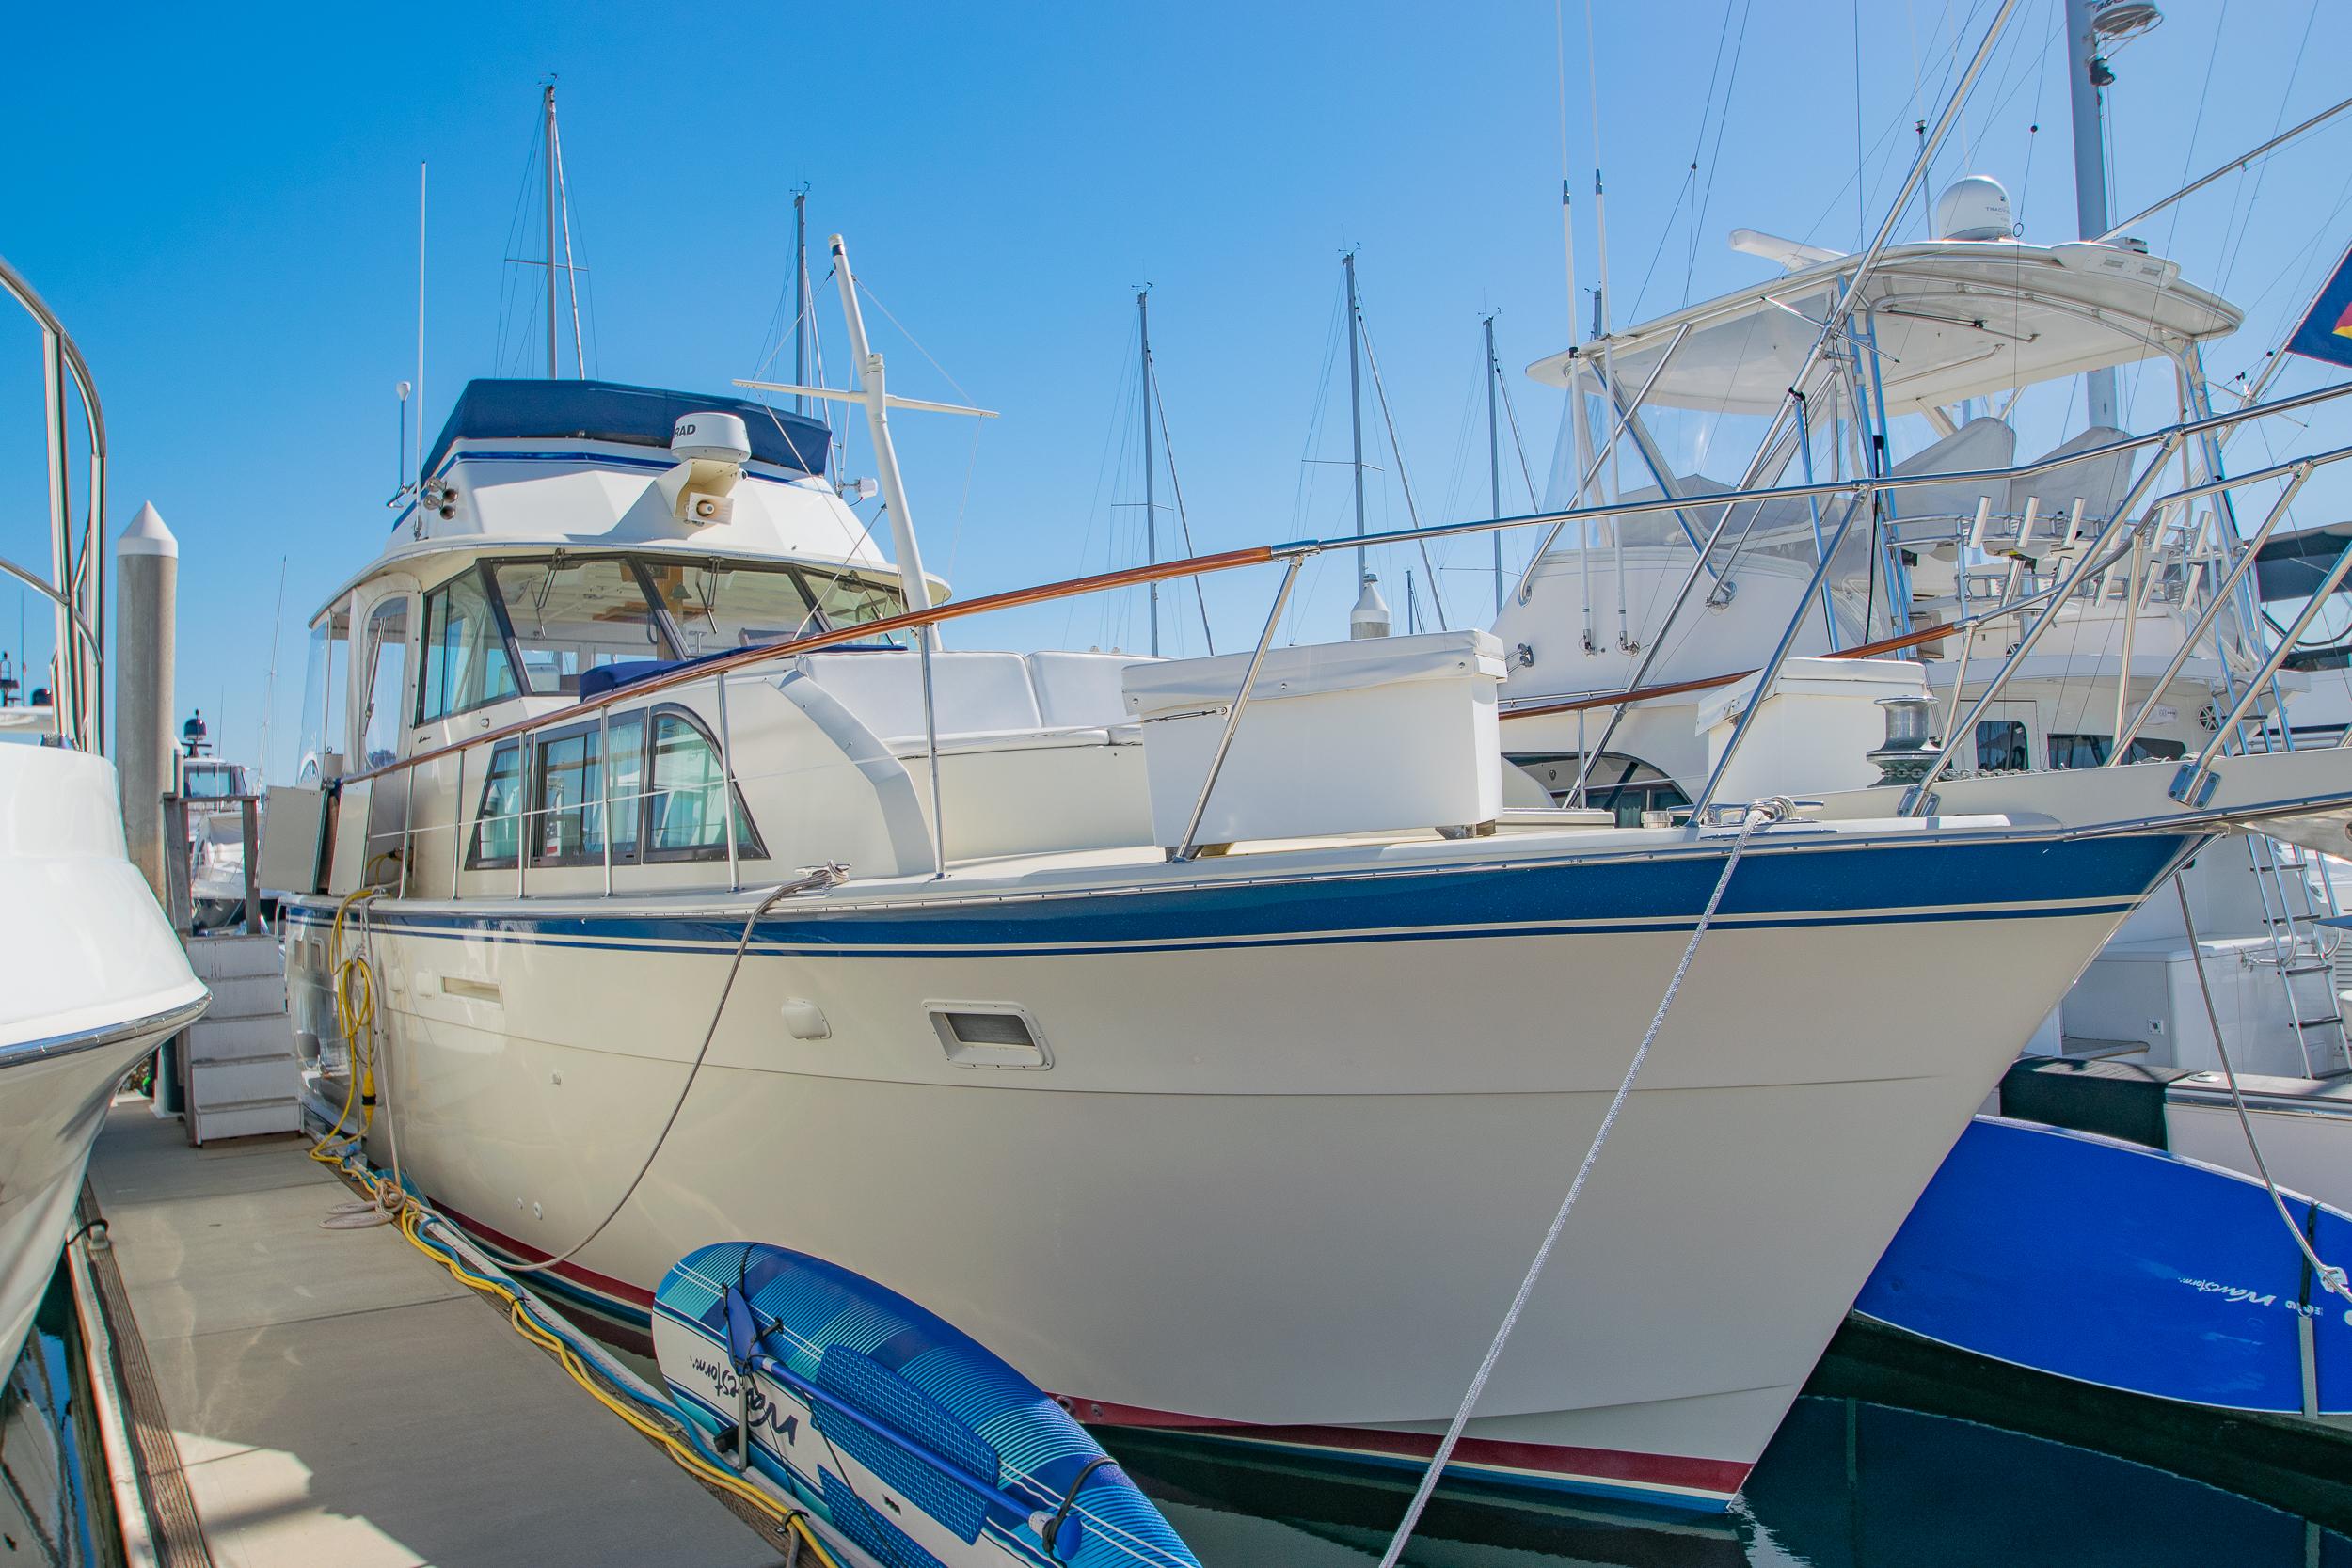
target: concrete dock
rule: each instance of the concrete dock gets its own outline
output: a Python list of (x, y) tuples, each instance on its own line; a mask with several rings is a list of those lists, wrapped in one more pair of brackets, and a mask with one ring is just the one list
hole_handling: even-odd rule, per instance
[(649, 1444), (611, 1417), (490, 1308), (388, 1227), (331, 1231), (320, 1220), (351, 1194), (289, 1135), (188, 1148), (181, 1123), (155, 1119), (144, 1099), (119, 1101), (100, 1139), (89, 1173), (211, 1558), (224, 1568), (405, 1568), (489, 1563), (771, 1565), (780, 1555)]

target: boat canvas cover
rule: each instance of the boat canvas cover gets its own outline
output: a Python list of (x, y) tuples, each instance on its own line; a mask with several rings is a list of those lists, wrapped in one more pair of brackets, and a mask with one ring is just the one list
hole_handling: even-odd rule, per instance
[(436, 473), (458, 439), (585, 439), (668, 449), (676, 420), (700, 412), (730, 413), (744, 420), (754, 460), (817, 477), (825, 472), (831, 436), (823, 422), (735, 396), (694, 393), (594, 380), (530, 379), (476, 379), (467, 383), (429, 455), (423, 472)]

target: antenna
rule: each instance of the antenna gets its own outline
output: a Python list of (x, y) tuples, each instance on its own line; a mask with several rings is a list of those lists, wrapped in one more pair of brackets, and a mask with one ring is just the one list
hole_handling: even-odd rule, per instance
[[(811, 323), (806, 245), (805, 205), (809, 187), (803, 182), (793, 194), (795, 251), (794, 383), (803, 386), (808, 385), (807, 341)], [(806, 396), (795, 395), (794, 411), (802, 416), (807, 413)]]
[[(1360, 321), (1356, 281), (1356, 251), (1351, 248), (1343, 254), (1343, 259), (1348, 324), (1349, 379), (1351, 408), (1352, 454), (1351, 465), (1354, 483), (1354, 513), (1355, 531), (1359, 538), (1366, 532), (1359, 388), (1359, 380)], [(1367, 572), (1367, 551), (1360, 546), (1356, 552), (1356, 574), (1360, 584)]]
[(418, 408), (415, 436), (415, 483), (421, 495), (424, 450), (425, 280), (427, 191), (428, 164), (421, 160), (420, 164), (417, 319), (415, 389)]
[(545, 230), (547, 340), (548, 378), (557, 378), (559, 344), (557, 313), (558, 296), (556, 248), (558, 215), (558, 181), (555, 164), (556, 118), (555, 103), (555, 80), (552, 73), (543, 87), (544, 125), (543, 139), (546, 223)]
[[(1148, 565), (1157, 564), (1152, 434), (1153, 399), (1152, 357), (1149, 345), (1148, 293), (1151, 286), (1148, 282), (1138, 287), (1136, 297), (1137, 309), (1140, 399), (1139, 413), (1142, 429), (1142, 463)], [(1159, 612), (1159, 583), (1155, 578), (1148, 585), (1150, 652), (1154, 658), (1160, 656)]]
[(407, 429), (408, 402), (412, 389), (411, 382), (405, 380), (396, 383), (396, 398), (398, 405), (398, 441), (396, 447), (396, 489), (392, 504), (397, 505), (400, 498), (407, 489), (406, 470), (409, 448)]
[[(1490, 517), (1501, 517), (1499, 426), (1497, 417), (1497, 395), (1501, 377), (1495, 344), (1494, 326), (1495, 313), (1491, 312), (1483, 318), (1485, 347), (1485, 375), (1489, 444), (1490, 491)], [(1492, 531), (1494, 609), (1499, 617), (1502, 611), (1504, 597), (1502, 530)]]

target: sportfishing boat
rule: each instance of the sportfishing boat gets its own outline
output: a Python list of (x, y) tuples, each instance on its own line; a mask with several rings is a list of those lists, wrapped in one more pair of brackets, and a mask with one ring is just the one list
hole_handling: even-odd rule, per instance
[[(209, 999), (145, 879), (127, 857), (115, 768), (100, 754), (96, 698), (103, 673), (95, 609), (104, 596), (103, 514), (103, 425), (92, 415), (93, 503), (77, 572), (62, 491), (53, 472), (52, 494), (62, 557), (53, 578), (5, 563), (9, 575), (45, 595), (57, 610), (61, 675), (44, 735), (17, 723), (0, 732), (0, 1368), (12, 1366), (69, 1235), (91, 1147), (119, 1082), (140, 1058), (200, 1014)], [(86, 409), (99, 406), (87, 368), (60, 324), (23, 277), (0, 261), (0, 284), (42, 325), (52, 363), (50, 430), (64, 431), (66, 376), (72, 374)]]
[[(2006, 1063), (2133, 907), (2226, 826), (2284, 817), (2315, 835), (2352, 816), (2352, 753), (2199, 754), (2185, 802), (2168, 766), (1940, 778), (1755, 807), (1734, 787), (1671, 825), (1504, 799), (1502, 643), (1482, 632), (1272, 647), (1299, 564), (1355, 537), (1262, 546), (959, 602), (926, 571), (886, 414), (916, 404), (887, 392), (840, 240), (833, 242), (857, 386), (780, 388), (863, 405), (891, 528), (889, 559), (831, 483), (825, 426), (756, 402), (583, 381), (470, 383), (383, 549), (315, 616), (308, 798), (278, 793), (264, 857), (287, 901), (289, 989), (323, 1109), (477, 1237), (641, 1346), (662, 1273), (687, 1251), (730, 1238), (792, 1247), (921, 1302), (1097, 1424), (1177, 1427), (1387, 1465), (1423, 1465), (1648, 1028), (1656, 1039), (1552, 1268), (1529, 1297), (1448, 1474), (1720, 1509), (1740, 1486), (1884, 1243)], [(1048, 598), (1254, 566), (1280, 576), (1257, 648), (1206, 660), (946, 648), (944, 624)], [(1915, 974), (1950, 966), (2004, 979), (1964, 1010), (1917, 1007)], [(1785, 645), (1757, 680), (1766, 731), (1804, 713), (1774, 690)], [(2125, 529), (2080, 544), (2075, 571), (2111, 568)], [(1677, 504), (1780, 504), (1788, 486)], [(2120, 517), (2153, 491), (2162, 461), (2145, 464)]]

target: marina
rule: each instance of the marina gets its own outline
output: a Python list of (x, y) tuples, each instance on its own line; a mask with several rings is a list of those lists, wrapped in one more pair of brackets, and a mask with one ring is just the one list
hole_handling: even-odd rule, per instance
[[(1147, 237), (1109, 210), (1003, 258), (914, 232), (938, 166), (809, 124), (793, 156), (846, 177), (817, 198), (710, 101), (657, 199), (643, 182), (681, 86), (616, 74), (606, 30), (564, 20), (585, 83), (469, 57), (443, 121), (362, 109), (322, 144), (399, 180), (348, 256), (390, 296), (295, 332), (238, 276), (255, 374), (205, 390), (140, 352), (111, 248), (61, 249), (35, 201), (0, 273), (41, 373), (14, 396), (9, 469), (42, 526), (0, 540), (20, 618), (0, 702), (0, 1564), (699, 1562), (852, 1568), (1252, 1568), (1266, 1564), (2352, 1562), (2352, 187), (2330, 198), (2352, 112), (2296, 85), (2341, 20), (2312, 3), (2282, 79), (2218, 7), (2170, 19), (2148, 0), (1972, 0), (1931, 19), (1851, 16), (1852, 132), (1723, 150), (1740, 71), (1792, 57), (1728, 0), (1703, 95), (1634, 112), (1609, 68), (1663, 48), (1658, 20), (1553, 7), (1541, 85), (1529, 18), (1478, 20), (1392, 88), (1485, 102), (1496, 127), (1384, 155), (1486, 179), (1557, 132), (1557, 233), (1486, 226), (1437, 263), (1394, 242), (1524, 208), (1524, 194), (1435, 187), (1380, 247), (1341, 244), (1318, 372), (1306, 316), (1232, 276), (1242, 234)], [(1066, 340), (1114, 236), (1185, 262), (1232, 319), (1211, 325), (1150, 280), (1115, 291), (1116, 390), (1081, 389)], [(1693, 111), (1700, 139), (1669, 207), (1636, 198), (1649, 274), (1614, 293), (1603, 144), (1637, 123), (1644, 168)], [(1482, 305), (1450, 481), (1429, 485), (1436, 305), (1491, 273), (1541, 319)], [(487, 96), (528, 82), (528, 154), (499, 241)], [(906, 53), (944, 93), (1007, 44), (946, 20)], [(242, 150), (213, 190), (292, 200), (282, 158)], [(1263, 450), (1275, 386), (1314, 385), (1296, 458)], [(2058, 222), (2033, 163), (2061, 100), (2073, 158)], [(967, 125), (978, 147), (1067, 105), (1044, 97)], [(1250, 377), (1170, 367), (1252, 336)], [(316, 279), (287, 274), (283, 310), (323, 321)], [(1108, 430), (1089, 499), (1075, 455), (1086, 421)], [(1470, 38), (1516, 86), (1471, 92)], [(2190, 121), (2145, 124), (2203, 71)]]

